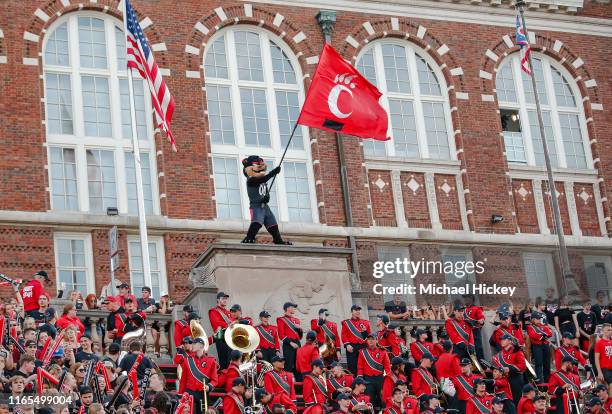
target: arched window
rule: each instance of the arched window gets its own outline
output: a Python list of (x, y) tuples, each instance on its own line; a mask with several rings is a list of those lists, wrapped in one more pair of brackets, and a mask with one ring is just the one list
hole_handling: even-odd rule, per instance
[(392, 140), (385, 142), (370, 140), (364, 141), (364, 151), (366, 156), (387, 156), (411, 159), (428, 159), (447, 160), (456, 158), (450, 118), (450, 111), (444, 78), (433, 60), (421, 49), (407, 42), (387, 39), (383, 41), (372, 42), (361, 53), (357, 61), (357, 69), (371, 82), (376, 85), (383, 94), (381, 103), (388, 110), (390, 123), (389, 129)]
[[(249, 27), (238, 26), (217, 33), (208, 43), (204, 60), (204, 68), (210, 137), (212, 147), (217, 217), (221, 219), (249, 219), (248, 202), (242, 169), (241, 160), (249, 155), (259, 155), (267, 161), (270, 168), (278, 163), (299, 113), (303, 96), (299, 66), (296, 59), (280, 39), (265, 31)], [(317, 216), (313, 174), (310, 162), (308, 132), (305, 127), (299, 126), (284, 160), (282, 173), (277, 177), (272, 194), (271, 206), (280, 221), (301, 222), (317, 222)]]
[[(135, 170), (131, 139), (131, 123), (125, 53), (125, 41), (120, 21), (101, 13), (71, 13), (59, 19), (50, 29), (43, 45), (43, 60), (45, 95), (45, 118), (48, 148), (51, 206), (52, 210), (72, 210), (105, 214), (108, 207), (117, 207), (121, 214), (137, 215)], [(146, 213), (159, 214), (155, 167), (154, 139), (150, 98), (143, 82), (135, 76), (134, 84), (138, 135), (140, 142)]]
[[(538, 95), (540, 101), (547, 145), (553, 167), (561, 168), (580, 169), (592, 168), (587, 137), (586, 124), (581, 106), (580, 95), (575, 84), (563, 67), (544, 55), (532, 55)], [(496, 77), (496, 88), (499, 104), (507, 159), (509, 163), (541, 166), (545, 166), (543, 148), (538, 123), (531, 78), (520, 69), (520, 60), (517, 53), (507, 58), (498, 69)]]

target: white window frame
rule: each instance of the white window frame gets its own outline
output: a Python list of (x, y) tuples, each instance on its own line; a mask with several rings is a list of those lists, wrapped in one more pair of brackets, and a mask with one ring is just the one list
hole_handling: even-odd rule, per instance
[[(165, 249), (163, 237), (159, 236), (153, 236), (149, 235), (148, 240), (149, 244), (154, 243), (159, 263), (160, 281), (160, 292), (168, 292), (168, 284), (165, 259)], [(132, 259), (131, 255), (130, 244), (135, 242), (138, 243), (138, 247), (140, 250), (140, 237), (137, 235), (128, 235), (127, 239), (129, 271), (130, 283), (130, 287), (134, 287), (132, 276)], [(154, 300), (159, 301), (159, 296)], [(132, 293), (138, 293), (133, 291), (132, 291)]]
[[(526, 252), (522, 254), (523, 264), (525, 268), (525, 259), (538, 260), (542, 260), (545, 262), (548, 281), (548, 286), (555, 290), (555, 297), (559, 295), (559, 291), (555, 274), (555, 271), (552, 254), (548, 253), (540, 253)], [(529, 293), (530, 286), (528, 278), (526, 268), (524, 275), (528, 290), (529, 297), (534, 297), (530, 291)], [(544, 298), (544, 295), (541, 296)]]
[[(445, 259), (444, 261), (445, 256), (462, 256), (465, 258), (464, 262), (474, 262), (472, 251), (464, 249), (446, 248), (441, 248), (440, 255), (442, 262), (444, 268)], [(474, 269), (470, 274), (466, 274), (463, 278), (457, 278), (457, 280), (462, 280), (473, 285), (478, 283), (476, 269)], [(449, 276), (455, 277), (457, 276), (447, 274), (443, 272), (445, 280), (445, 284), (449, 284), (448, 279)], [(448, 295), (449, 300), (455, 300), (461, 297), (459, 295)], [(480, 303), (479, 295), (474, 295), (475, 301), (475, 305)]]
[(608, 278), (608, 289), (606, 293), (608, 297), (612, 297), (612, 257), (608, 256), (600, 255), (602, 256), (594, 255), (589, 255), (587, 256), (583, 256), (584, 265), (585, 269), (585, 278), (587, 281), (587, 290), (589, 290), (588, 282), (588, 278), (586, 274), (587, 267), (596, 263), (604, 263), (604, 264)]
[[(574, 79), (562, 65), (545, 55), (532, 52), (532, 59), (541, 59), (545, 88), (548, 100), (547, 104), (541, 103), (542, 111), (550, 113), (558, 164), (557, 169), (568, 169), (559, 118), (559, 112), (577, 115), (580, 127), (586, 161), (586, 168), (580, 171), (594, 169), (590, 145), (590, 141), (582, 101), (582, 96)], [(538, 167), (543, 167), (536, 164), (533, 141), (528, 113), (530, 111), (536, 111), (535, 103), (526, 103), (526, 91), (523, 84), (519, 54), (512, 54), (505, 59), (495, 73), (499, 73), (504, 65), (512, 64), (512, 71), (517, 99), (517, 103), (507, 102), (499, 102), (499, 108), (517, 110), (519, 114), (526, 158), (526, 163), (509, 161), (510, 169), (514, 165), (526, 165)], [(557, 106), (551, 68), (558, 70), (568, 83), (576, 104), (575, 108)]]
[(54, 254), (56, 278), (56, 285), (59, 291), (60, 286), (59, 269), (59, 250), (57, 244), (58, 240), (62, 239), (73, 240), (79, 240), (84, 242), (84, 249), (86, 272), (86, 276), (88, 293), (96, 293), (94, 264), (93, 259), (92, 239), (91, 234), (79, 233), (57, 232), (54, 235)]
[[(294, 54), (281, 38), (265, 30), (252, 26), (239, 25), (218, 31), (207, 43), (212, 46), (219, 37), (225, 36), (226, 58), (228, 69), (228, 79), (210, 77), (206, 77), (206, 84), (229, 87), (232, 106), (232, 114), (234, 125), (234, 145), (219, 144), (213, 143), (210, 137), (212, 157), (234, 158), (236, 161), (240, 176), (243, 168), (241, 160), (255, 153), (264, 159), (274, 161), (274, 165), (278, 165), (284, 148), (281, 142), (280, 132), (278, 126), (275, 91), (282, 90), (297, 92), (299, 105), (303, 104), (305, 96), (303, 88), (301, 68)], [(266, 89), (267, 110), (271, 147), (267, 148), (245, 145), (240, 94), (240, 87)], [(234, 45), (234, 31), (250, 31), (259, 35), (264, 73), (264, 82), (238, 80), (236, 53), (228, 53), (228, 45)], [(290, 147), (286, 153), (285, 162), (296, 162), (305, 163), (309, 185), (310, 203), (310, 208), (312, 215), (312, 223), (319, 223), (314, 174), (311, 159), (311, 152), (308, 128), (300, 125), (304, 148), (300, 150)], [(295, 74), (296, 85), (275, 83), (271, 63), (271, 55), (268, 41), (273, 41), (285, 54), (291, 63)], [(250, 220), (248, 196), (246, 190), (246, 178), (240, 181), (240, 190), (242, 213), (243, 219)], [(277, 196), (278, 204), (279, 221), (285, 222), (289, 221), (289, 213), (285, 197)], [(282, 171), (275, 180), (274, 190), (278, 195), (286, 194), (286, 188), (284, 176)], [(207, 47), (204, 54), (204, 64), (211, 47)]]
[[(396, 154), (395, 149), (391, 116), (388, 116), (388, 135), (392, 138), (385, 142), (386, 158), (406, 160), (413, 162), (425, 161), (429, 162), (440, 163), (457, 160), (457, 156), (448, 95), (448, 88), (443, 74), (436, 63), (426, 51), (414, 44), (407, 41), (387, 38), (387, 39), (375, 41), (370, 43), (360, 51), (356, 60), (357, 64), (363, 55), (373, 49), (373, 56), (376, 78), (376, 85), (382, 94), (379, 101), (388, 114), (390, 114), (389, 99), (399, 99), (411, 101), (413, 105), (420, 157), (416, 159), (408, 158)], [(422, 102), (429, 102), (442, 103), (443, 105), (449, 148), (449, 159), (444, 159), (429, 158), (429, 149)], [(411, 93), (388, 92), (382, 50), (382, 44), (391, 44), (401, 46), (406, 49), (407, 55)], [(424, 59), (434, 73), (439, 83), (440, 91), (440, 96), (426, 95), (422, 98), (420, 91), (419, 79), (416, 61), (416, 55)], [(380, 159), (380, 156), (367, 155), (364, 150), (364, 154), (367, 159)]]
[[(377, 256), (379, 261), (387, 261), (390, 257), (403, 259), (406, 258), (410, 261), (410, 251), (407, 246), (391, 245), (377, 245)], [(402, 299), (409, 308), (417, 304), (416, 295), (400, 295)], [(409, 272), (406, 274), (402, 274), (403, 278), (401, 282), (406, 284), (409, 286), (414, 286), (414, 280)], [(387, 275), (378, 281), (385, 287), (398, 287), (398, 285), (394, 283), (389, 283), (389, 275)], [(394, 295), (383, 294), (383, 301), (386, 302), (393, 300)], [(397, 280), (392, 281), (397, 283)]]
[[(128, 215), (128, 201), (125, 166), (125, 152), (132, 152), (132, 138), (122, 138), (122, 126), (119, 79), (127, 78), (127, 70), (118, 70), (115, 27), (124, 31), (120, 21), (100, 12), (81, 11), (60, 17), (46, 33), (51, 33), (63, 23), (67, 24), (70, 63), (69, 67), (45, 64), (45, 54), (46, 44), (50, 36), (45, 36), (42, 47), (43, 65), (43, 83), (48, 72), (70, 75), (73, 116), (73, 135), (46, 133), (46, 147), (74, 148), (75, 153), (79, 212), (90, 212), (89, 199), (86, 149), (96, 149), (113, 151), (115, 164), (115, 179), (118, 209), (120, 214)], [(111, 110), (112, 137), (93, 137), (84, 135), (83, 107), (81, 81), (83, 75), (103, 76), (108, 78)], [(78, 37), (78, 17), (91, 17), (103, 20), (105, 25), (106, 42), (108, 69), (81, 68)], [(152, 105), (147, 85), (144, 85), (145, 108), (151, 108), (151, 113), (146, 117), (147, 139), (139, 139), (140, 151), (149, 153), (153, 205), (153, 215), (160, 215), (158, 182), (157, 177), (156, 150), (152, 117)], [(49, 181), (51, 183), (50, 150), (47, 155), (48, 162), (47, 166)], [(51, 200), (51, 210), (55, 209), (50, 187), (49, 196)], [(134, 72), (134, 76), (137, 80), (140, 76)], [(105, 212), (96, 212), (93, 214), (105, 214)], [(42, 90), (46, 91), (46, 84)]]

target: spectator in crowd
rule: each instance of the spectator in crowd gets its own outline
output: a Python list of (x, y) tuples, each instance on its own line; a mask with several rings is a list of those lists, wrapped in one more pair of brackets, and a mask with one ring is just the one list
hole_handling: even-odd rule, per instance
[(162, 292), (159, 303), (158, 304), (158, 312), (161, 314), (168, 314), (172, 312), (173, 306), (168, 294), (164, 292)]
[(71, 326), (75, 327), (79, 332), (79, 337), (84, 333), (85, 327), (81, 320), (77, 316), (77, 309), (74, 304), (68, 304), (64, 306), (62, 316), (58, 320), (56, 324), (59, 329), (65, 329)]
[(125, 302), (127, 298), (130, 294), (130, 289), (129, 284), (125, 283), (120, 283), (117, 287), (117, 288), (119, 292), (117, 298), (119, 302), (120, 306), (125, 307)]
[[(119, 365), (121, 371), (129, 372), (132, 367), (137, 359), (139, 355), (143, 354), (142, 350), (143, 344), (137, 341), (131, 343), (129, 349), (129, 353), (123, 357)], [(142, 359), (136, 370), (139, 381), (143, 379), (147, 368), (151, 369), (155, 367), (154, 366), (149, 358), (145, 355)]]
[(84, 305), (84, 309), (91, 310), (98, 309), (97, 300), (96, 295), (92, 293), (93, 294), (88, 294), (85, 298)]
[(93, 343), (91, 336), (87, 335), (83, 335), (80, 339), (80, 345), (81, 347), (75, 355), (75, 361), (80, 362), (93, 360), (97, 362), (99, 358), (93, 351), (92, 347)]
[(84, 308), (84, 301), (81, 293), (77, 290), (71, 290), (69, 294), (69, 298), (70, 300), (74, 305), (77, 310), (85, 309)]
[(142, 311), (155, 312), (157, 308), (155, 299), (151, 297), (151, 288), (145, 285), (142, 289), (141, 297), (137, 301), (137, 310)]
[(600, 290), (596, 292), (596, 300), (594, 304), (593, 304), (591, 308), (594, 313), (596, 317), (596, 321), (597, 325), (602, 324), (607, 312), (607, 309), (609, 301), (608, 295), (604, 290)]
[(49, 296), (46, 293), (39, 296), (38, 301), (38, 308), (27, 313), (33, 318), (37, 326), (49, 323), (54, 324), (56, 315), (55, 313), (55, 309), (49, 306), (50, 302)]
[(85, 375), (85, 367), (83, 363), (81, 362), (77, 362), (72, 364), (71, 363), (70, 372), (74, 377), (78, 386), (81, 386), (84, 381)]
[(597, 319), (596, 315), (592, 310), (590, 301), (588, 301), (583, 304), (583, 308), (577, 315), (577, 319), (580, 337), (579, 342), (579, 346), (583, 351), (588, 352), (590, 347), (591, 337), (595, 334), (595, 330), (597, 325)]
[(20, 292), (19, 296), (23, 299), (24, 311), (27, 313), (37, 310), (39, 306), (38, 300), (41, 295), (46, 294), (43, 283), (48, 283), (50, 280), (46, 271), (40, 271), (35, 274), (33, 279), (27, 282)]
[(406, 302), (402, 301), (399, 295), (394, 295), (392, 300), (384, 303), (384, 309), (387, 313), (391, 320), (396, 320), (401, 319), (405, 320), (411, 318), (411, 312), (407, 310)]
[(565, 333), (572, 333), (576, 337), (578, 337), (579, 328), (576, 314), (573, 310), (569, 308), (568, 303), (566, 298), (562, 298), (559, 302), (558, 307), (554, 313), (554, 325), (558, 332), (562, 335)]

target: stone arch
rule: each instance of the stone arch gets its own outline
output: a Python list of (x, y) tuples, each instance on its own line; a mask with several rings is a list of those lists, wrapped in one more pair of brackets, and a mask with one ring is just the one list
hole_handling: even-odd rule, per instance
[(463, 149), (463, 140), (457, 108), (460, 101), (469, 99), (468, 93), (464, 91), (464, 73), (451, 52), (449, 47), (430, 32), (427, 28), (408, 19), (392, 17), (378, 20), (364, 22), (356, 28), (345, 39), (339, 51), (345, 56), (351, 56), (351, 62), (355, 64), (359, 53), (369, 43), (373, 41), (386, 38), (402, 39), (421, 47), (436, 62), (445, 79), (451, 112), (451, 120), (457, 153), (457, 158), (460, 162), (461, 179), (464, 190), (463, 196), (465, 202), (469, 227), (472, 232), (475, 228), (472, 212), (472, 205), (466, 162)]
[[(593, 79), (583, 59), (574, 52), (560, 40), (534, 32), (529, 32), (529, 40), (532, 50), (550, 58), (563, 67), (572, 77), (578, 88), (580, 94), (579, 98), (582, 102), (594, 165), (598, 172), (598, 180), (602, 203), (605, 225), (608, 234), (612, 233), (612, 222), (610, 218), (612, 210), (608, 199), (603, 170), (600, 157), (601, 150), (598, 143), (596, 131), (593, 124), (593, 112), (603, 110), (603, 106), (600, 102), (600, 93), (595, 79)], [(479, 76), (481, 80), (482, 101), (496, 102), (497, 98), (495, 86), (495, 77), (504, 59), (513, 54), (518, 53), (519, 47), (515, 45), (510, 34), (506, 34), (492, 48), (487, 49), (481, 60)]]

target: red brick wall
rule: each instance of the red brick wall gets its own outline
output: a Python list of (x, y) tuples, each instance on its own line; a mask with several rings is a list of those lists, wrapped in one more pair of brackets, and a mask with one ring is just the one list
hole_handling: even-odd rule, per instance
[(536, 207), (533, 192), (532, 182), (529, 180), (512, 180), (514, 203), (516, 210), (516, 219), (521, 233), (541, 233), (538, 225)]
[[(495, 247), (474, 247), (472, 250), (473, 260), (476, 262), (481, 260), (484, 264), (484, 273), (475, 276), (478, 283), (484, 283), (488, 285), (496, 284), (500, 286), (517, 287), (516, 291), (511, 299), (515, 307), (524, 305), (523, 301), (529, 298), (521, 250), (519, 249)], [(508, 300), (505, 296), (483, 295), (479, 297), (481, 305), (486, 306), (495, 306)]]
[(577, 212), (581, 231), (583, 236), (601, 236), (601, 232), (597, 212), (595, 205), (595, 199), (592, 184), (576, 183), (574, 185), (574, 193)]
[[(565, 235), (572, 235), (567, 206), (567, 201), (564, 184), (559, 182), (555, 182), (555, 186), (558, 197), (557, 196), (560, 211), (561, 219)], [(548, 226), (551, 232), (554, 233), (554, 220), (552, 214), (550, 193), (548, 191), (548, 183), (543, 180), (542, 185), (543, 196), (547, 219)]]
[(370, 192), (370, 196), (372, 203), (372, 211), (373, 217), (377, 226), (389, 226), (393, 227), (397, 225), (395, 214), (393, 195), (390, 172), (389, 171), (369, 170), (368, 173), (368, 181)]
[[(429, 211), (424, 175), (423, 173), (401, 172), (401, 184), (405, 215), (409, 227), (418, 228), (431, 228), (431, 221)], [(413, 180), (418, 183), (419, 187), (414, 186), (414, 191), (408, 185)]]
[(453, 175), (434, 174), (434, 180), (436, 191), (436, 196), (440, 220), (444, 229), (462, 230), (463, 228), (460, 212), (458, 197), (464, 195), (459, 195), (457, 189), (456, 177)]

